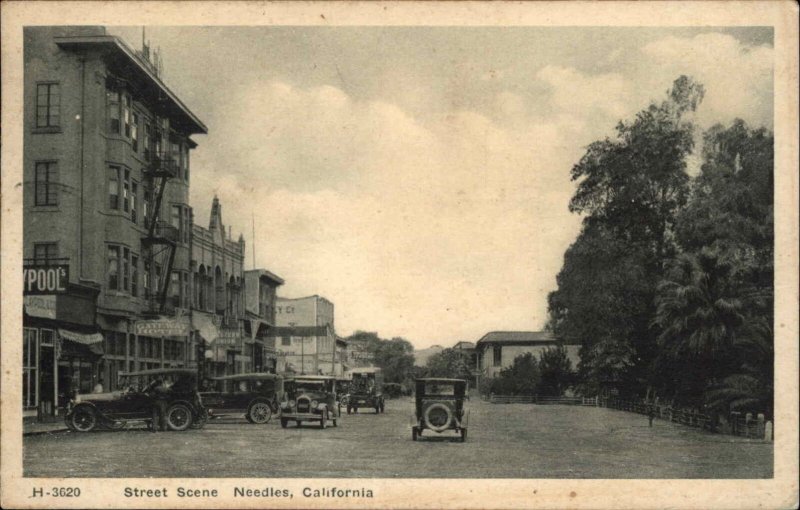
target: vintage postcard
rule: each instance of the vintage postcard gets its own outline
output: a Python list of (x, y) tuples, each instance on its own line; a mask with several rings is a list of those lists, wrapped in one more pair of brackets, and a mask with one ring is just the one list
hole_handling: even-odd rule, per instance
[(2, 504), (3, 508), (796, 508), (798, 504), (798, 7), (792, 2), (3, 2), (2, 9)]

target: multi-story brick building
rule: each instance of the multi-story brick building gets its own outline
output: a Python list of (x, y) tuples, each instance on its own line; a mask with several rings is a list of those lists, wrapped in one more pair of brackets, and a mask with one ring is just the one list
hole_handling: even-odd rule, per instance
[[(193, 364), (195, 350), (189, 342), (190, 277), (191, 211), (188, 202), (190, 179), (189, 153), (196, 145), (190, 136), (207, 132), (206, 127), (162, 81), (159, 70), (150, 60), (148, 47), (135, 52), (117, 37), (107, 35), (102, 27), (26, 27), (24, 34), (24, 257), (31, 283), (26, 290), (24, 317), (25, 372), (24, 405), (54, 415), (71, 390), (89, 391), (98, 383), (114, 390), (118, 372), (168, 365), (185, 366)], [(35, 275), (43, 275), (47, 284), (47, 268), (52, 269), (54, 287), (37, 284)]]

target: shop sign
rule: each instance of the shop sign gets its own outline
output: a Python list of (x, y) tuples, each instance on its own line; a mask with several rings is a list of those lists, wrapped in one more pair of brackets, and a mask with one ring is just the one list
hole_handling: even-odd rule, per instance
[(55, 294), (62, 294), (66, 292), (66, 288), (69, 281), (69, 264), (58, 264), (56, 265), (38, 266), (37, 265), (23, 267), (23, 279), (24, 283), (23, 294), (28, 295)]
[(56, 295), (35, 295), (33, 296), (24, 296), (24, 310), (29, 316), (50, 319), (56, 319)]
[(173, 319), (157, 319), (153, 320), (136, 321), (133, 331), (138, 335), (157, 337), (168, 336), (188, 336), (190, 327), (187, 322)]

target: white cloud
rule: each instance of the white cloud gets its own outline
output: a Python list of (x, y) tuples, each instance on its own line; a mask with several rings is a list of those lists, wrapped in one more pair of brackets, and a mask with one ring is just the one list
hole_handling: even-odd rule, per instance
[[(590, 141), (613, 132), (614, 125), (663, 95), (678, 74), (692, 75), (707, 86), (707, 96), (697, 116), (705, 125), (739, 116), (755, 123), (771, 120), (771, 50), (767, 47), (747, 49), (730, 36), (709, 34), (692, 38), (667, 38), (642, 47), (638, 59), (612, 72), (594, 74), (554, 63), (539, 67), (530, 86), (546, 92), (535, 100), (503, 86), (508, 74), (494, 73), (497, 89), (484, 100), (493, 107), (490, 115), (454, 107), (421, 115), (388, 100), (360, 99), (335, 86), (300, 87), (275, 79), (246, 84), (230, 92), (226, 110), (212, 130), (226, 141), (208, 143), (197, 150), (192, 193), (199, 223), (205, 223), (212, 194), (220, 195), (225, 218), (251, 242), (250, 217), (256, 215), (258, 263), (275, 271), (288, 280), (282, 295), (321, 294), (335, 302), (339, 333), (361, 328), (376, 330), (386, 336), (403, 335), (421, 346), (476, 338), (491, 329), (528, 329), (541, 327), (546, 319), (546, 294), (553, 289), (564, 251), (577, 233), (580, 219), (568, 213), (567, 205), (573, 190), (568, 171)], [(427, 91), (416, 87), (408, 104), (421, 104)], [(458, 69), (468, 80), (472, 69), (466, 64)]]

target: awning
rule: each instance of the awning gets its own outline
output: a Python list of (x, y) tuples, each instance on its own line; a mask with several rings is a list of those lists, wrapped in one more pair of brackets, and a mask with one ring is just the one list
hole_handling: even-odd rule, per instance
[(58, 334), (61, 340), (65, 340), (88, 347), (88, 350), (95, 355), (104, 355), (104, 346), (102, 333), (79, 333), (64, 329), (58, 328)]

